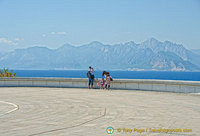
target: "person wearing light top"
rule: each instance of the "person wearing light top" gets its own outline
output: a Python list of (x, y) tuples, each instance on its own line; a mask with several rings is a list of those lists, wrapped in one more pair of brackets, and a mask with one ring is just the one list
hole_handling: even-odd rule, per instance
[(110, 81), (113, 81), (112, 77), (111, 77), (109, 72), (105, 71), (103, 71), (102, 76), (103, 79), (105, 75), (105, 89), (108, 89), (109, 91), (110, 87)]
[(106, 79), (105, 84), (105, 89), (109, 90), (110, 88), (110, 81), (112, 81), (112, 78), (109, 73), (108, 75), (107, 73), (106, 77), (105, 81)]

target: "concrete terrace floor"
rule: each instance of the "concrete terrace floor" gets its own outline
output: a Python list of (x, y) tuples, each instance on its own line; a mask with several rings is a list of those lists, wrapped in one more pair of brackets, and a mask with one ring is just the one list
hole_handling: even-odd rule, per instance
[[(145, 135), (160, 136), (170, 135), (181, 136), (186, 135), (199, 136), (200, 132), (200, 95), (157, 92), (145, 91), (123, 90), (112, 90), (108, 91), (95, 89), (91, 90), (87, 89), (67, 88), (41, 88), (19, 87), (20, 88), (12, 87), (2, 87), (0, 90), (0, 135), (3, 136), (100, 136), (111, 135), (116, 136), (120, 135), (125, 136)], [(138, 132), (123, 132), (123, 128), (130, 129), (142, 129), (155, 128), (176, 129), (174, 128), (187, 129), (192, 129), (192, 132), (161, 133), (145, 132), (140, 133)], [(106, 129), (109, 125), (115, 129), (113, 134), (107, 134)], [(122, 128), (121, 132), (116, 131), (117, 128)]]

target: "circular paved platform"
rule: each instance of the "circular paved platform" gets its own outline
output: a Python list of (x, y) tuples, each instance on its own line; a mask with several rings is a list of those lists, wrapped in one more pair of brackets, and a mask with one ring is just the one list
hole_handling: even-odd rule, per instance
[[(5, 136), (88, 136), (123, 135), (151, 135), (155, 136), (166, 135), (194, 135), (198, 136), (200, 132), (199, 125), (200, 127), (200, 95), (185, 94), (143, 91), (119, 90), (113, 90), (109, 91), (101, 90), (77, 89), (63, 88), (30, 88), (27, 87), (23, 88), (0, 88), (0, 135)], [(149, 132), (149, 128), (153, 129), (153, 128), (157, 129), (161, 128), (166, 129), (189, 129), (193, 132), (179, 132), (169, 133)], [(107, 134), (106, 128), (110, 126), (115, 129), (113, 134)], [(145, 129), (145, 132), (140, 133), (138, 132), (133, 132), (134, 128), (139, 129)], [(118, 128), (122, 128), (119, 133)], [(133, 131), (128, 132), (129, 129)]]

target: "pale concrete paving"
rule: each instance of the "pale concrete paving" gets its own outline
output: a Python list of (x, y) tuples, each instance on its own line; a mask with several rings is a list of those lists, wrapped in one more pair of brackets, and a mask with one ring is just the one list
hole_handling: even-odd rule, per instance
[[(23, 87), (17, 88), (13, 87), (7, 88), (2, 87), (0, 90), (0, 135), (3, 136), (68, 136), (100, 136), (111, 135), (115, 136), (120, 135), (124, 136), (145, 135), (161, 136), (168, 135), (179, 135), (177, 136), (187, 135), (198, 136), (200, 133), (200, 95), (185, 94), (144, 91), (124, 90), (114, 90), (108, 91), (95, 89), (93, 90), (86, 89), (54, 88), (39, 88)], [(139, 129), (154, 128), (177, 129), (175, 128), (186, 129), (192, 129), (192, 132), (157, 133), (149, 132), (137, 133), (139, 132), (118, 132), (116, 128), (122, 128), (131, 129), (135, 128)], [(115, 129), (113, 134), (107, 134), (106, 128), (110, 126)], [(17, 110), (15, 105), (18, 105)]]

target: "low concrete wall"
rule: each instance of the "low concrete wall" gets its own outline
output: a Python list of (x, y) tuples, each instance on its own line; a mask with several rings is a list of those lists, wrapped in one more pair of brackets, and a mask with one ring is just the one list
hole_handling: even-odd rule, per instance
[[(200, 93), (200, 81), (187, 81), (167, 80), (150, 80), (130, 79), (115, 79), (115, 80), (111, 82), (111, 89), (121, 89), (138, 90), (159, 91), (173, 92), (190, 93)], [(0, 87), (59, 87), (80, 88), (87, 88), (88, 84), (88, 79), (84, 78), (0, 78)], [(100, 88), (95, 84), (97, 84), (97, 80), (94, 84), (94, 88)]]

